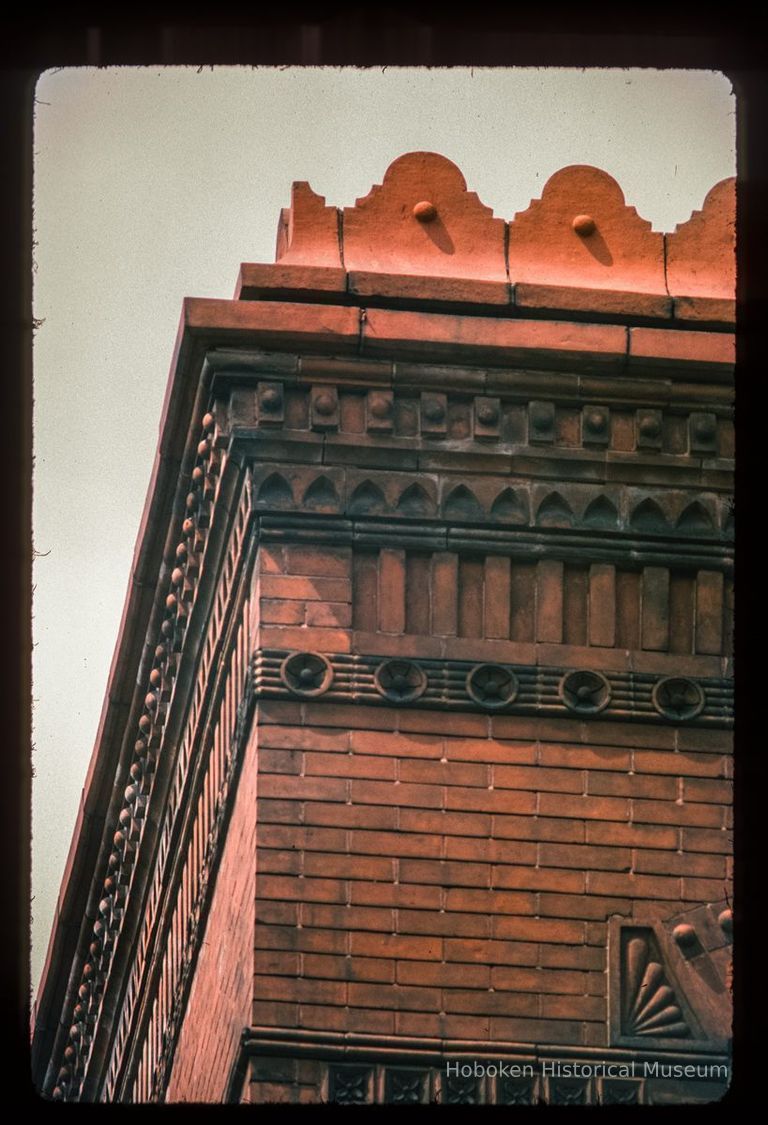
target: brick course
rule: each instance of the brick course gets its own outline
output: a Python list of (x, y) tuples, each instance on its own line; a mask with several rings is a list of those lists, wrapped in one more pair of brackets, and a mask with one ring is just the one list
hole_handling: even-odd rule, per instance
[[(466, 1016), (483, 1039), (508, 1036), (512, 1018), (520, 1034), (535, 1036), (544, 1020), (557, 1043), (606, 1043), (599, 1030), (605, 1019), (605, 931), (586, 928), (615, 914), (632, 917), (643, 900), (651, 899), (662, 917), (672, 917), (685, 902), (721, 898), (728, 885), (720, 835), (688, 835), (713, 818), (719, 826), (730, 783), (708, 775), (724, 771), (725, 757), (676, 750), (654, 751), (638, 747), (591, 747), (578, 743), (432, 735), (425, 740), (406, 732), (285, 725), (265, 728), (265, 742), (279, 742), (280, 750), (263, 752), (262, 769), (284, 770), (293, 810), (289, 825), (264, 825), (259, 846), (260, 870), (275, 848), (298, 857), (299, 883), (261, 878), (260, 900), (302, 900), (300, 931), (270, 923), (257, 910), (257, 944), (286, 950), (321, 948), (331, 933), (336, 951), (288, 962), (282, 973), (306, 979), (308, 992), (291, 983), (290, 1000), (298, 1004), (300, 1021), (309, 1003), (344, 1007), (347, 1029), (358, 1010), (372, 1007), (423, 1015), (422, 1026), (469, 1035)], [(265, 999), (276, 1000), (266, 964), (257, 983)], [(347, 981), (349, 988), (324, 989), (325, 980)], [(285, 1013), (260, 1006), (264, 1019)]]

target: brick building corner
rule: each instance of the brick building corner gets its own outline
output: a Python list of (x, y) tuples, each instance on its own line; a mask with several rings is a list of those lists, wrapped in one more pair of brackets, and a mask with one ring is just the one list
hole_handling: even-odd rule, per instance
[(243, 264), (234, 299), (185, 301), (155, 462), (100, 728), (69, 857), (36, 1010), (32, 1070), (43, 1095), (65, 1101), (659, 1104), (718, 1100), (727, 1087), (731, 1020), (731, 676), (734, 303), (734, 181), (713, 186), (701, 209), (669, 235), (652, 231), (605, 172), (579, 165), (557, 171), (529, 207), (506, 223), (483, 205), (448, 159), (414, 152), (397, 159), (367, 196), (339, 211), (300, 182), (279, 221), (276, 265)]

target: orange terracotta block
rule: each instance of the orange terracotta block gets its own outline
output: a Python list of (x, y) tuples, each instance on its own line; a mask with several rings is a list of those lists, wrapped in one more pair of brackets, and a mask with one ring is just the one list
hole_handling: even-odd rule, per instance
[[(449, 160), (435, 153), (413, 152), (400, 157), (389, 166), (382, 182), (342, 213), (344, 260), (347, 270), (440, 277), (470, 278), (506, 283), (505, 242), (505, 224), (469, 190), (461, 171)], [(428, 285), (422, 292), (430, 296)]]
[(673, 232), (666, 236), (666, 273), (669, 292), (674, 297), (700, 297), (735, 300), (736, 272), (735, 239), (736, 205), (736, 178), (729, 178), (721, 181), (709, 191), (700, 210), (696, 210), (686, 222), (678, 224)]
[(550, 177), (543, 189), (541, 199), (532, 201), (527, 210), (518, 213), (509, 225), (509, 264), (511, 281), (546, 285), (658, 294), (666, 298), (663, 235), (652, 231), (650, 223), (640, 217), (634, 207), (628, 206), (618, 183), (607, 173), (588, 165), (573, 165), (560, 170)]
[(339, 244), (337, 208), (326, 206), (324, 197), (317, 195), (305, 181), (298, 181), (293, 183), (291, 207), (281, 211), (277, 235), (276, 258), (282, 265), (301, 265), (335, 267), (342, 268)]

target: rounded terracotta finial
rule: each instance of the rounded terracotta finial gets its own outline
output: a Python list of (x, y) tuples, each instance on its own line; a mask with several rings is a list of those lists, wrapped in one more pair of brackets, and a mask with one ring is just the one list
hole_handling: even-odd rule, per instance
[(639, 430), (643, 437), (650, 439), (655, 439), (661, 434), (661, 425), (660, 421), (656, 416), (648, 414), (641, 417), (639, 424)]
[(445, 415), (445, 410), (442, 403), (438, 400), (432, 399), (428, 399), (424, 405), (423, 410), (424, 416), (431, 422), (438, 422), (442, 421)]
[(731, 934), (733, 930), (733, 917), (731, 909), (725, 909), (719, 914), (718, 919), (720, 925), (724, 933)]
[(387, 418), (392, 413), (392, 403), (390, 399), (383, 395), (371, 395), (370, 409), (374, 417), (381, 419)]
[(266, 388), (261, 396), (261, 405), (268, 411), (273, 411), (278, 409), (282, 401), (282, 396), (279, 390), (273, 387)]
[(334, 413), (336, 406), (336, 401), (334, 396), (326, 392), (322, 392), (316, 398), (314, 402), (314, 408), (317, 413), (323, 416), (329, 416)]
[(710, 440), (715, 436), (717, 427), (715, 417), (707, 414), (702, 417), (697, 419), (694, 425), (695, 436), (700, 440)]
[(696, 940), (696, 933), (694, 927), (688, 924), (679, 924), (672, 930), (672, 936), (680, 947), (687, 948), (695, 944)]
[(420, 222), (425, 223), (433, 221), (437, 215), (437, 210), (433, 203), (429, 201), (420, 201), (415, 204), (413, 208), (413, 216)]
[(585, 420), (588, 430), (593, 433), (598, 434), (603, 432), (607, 423), (607, 417), (606, 412), (598, 408), (594, 408), (587, 413)]
[(478, 420), (484, 425), (489, 426), (494, 425), (498, 422), (499, 412), (497, 407), (489, 403), (483, 403), (478, 407), (477, 414)]
[(595, 232), (596, 224), (592, 216), (585, 214), (579, 214), (573, 220), (572, 227), (575, 232), (582, 237), (586, 237)]

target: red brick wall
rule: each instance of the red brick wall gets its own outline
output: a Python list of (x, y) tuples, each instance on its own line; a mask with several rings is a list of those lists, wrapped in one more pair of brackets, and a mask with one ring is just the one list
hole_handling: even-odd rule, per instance
[(242, 1029), (249, 1024), (252, 993), (256, 827), (257, 746), (255, 726), (246, 748), (232, 815), (227, 832), (208, 917), (175, 1055), (166, 1097), (167, 1101), (198, 1101), (221, 1102), (237, 1052)]
[[(321, 700), (263, 701), (259, 706), (258, 860), (253, 1026), (555, 1045), (607, 1046), (607, 922), (614, 915), (650, 923), (723, 898), (729, 871), (730, 741), (723, 732), (605, 720), (584, 720), (339, 704)], [(583, 570), (543, 561), (530, 567), (531, 597), (514, 600), (519, 567), (505, 559), (470, 560), (451, 553), (426, 557), (389, 549), (374, 552), (272, 545), (260, 549), (255, 606), (261, 605), (256, 646), (419, 655), (481, 659), (494, 636), (494, 659), (515, 661), (517, 631), (530, 615), (526, 659), (592, 665), (594, 645), (625, 648), (627, 605), (654, 574), (636, 575), (628, 590), (610, 566)], [(692, 597), (695, 579), (687, 579), (658, 607), (646, 590), (634, 644), (640, 648), (640, 623), (650, 649), (669, 650), (669, 618)], [(253, 1071), (249, 1099), (313, 1098), (290, 1060), (273, 1073), (267, 1057)], [(703, 651), (720, 649), (722, 602), (718, 602), (712, 642)], [(651, 658), (668, 674), (670, 657), (664, 650)], [(487, 582), (503, 586), (489, 598)], [(593, 611), (585, 617), (594, 583)]]
[[(644, 923), (667, 919), (729, 893), (730, 740), (725, 732), (628, 722), (338, 703), (324, 699), (260, 699), (168, 1092), (168, 1100), (220, 1100), (245, 1026), (368, 1034), (594, 1047), (607, 1045), (607, 930), (612, 914)], [(479, 624), (492, 616), (482, 580), (510, 567), (453, 558), (458, 585), (427, 583), (425, 564), (392, 549), (361, 557), (348, 548), (269, 544), (259, 548), (251, 607), (253, 648), (337, 652), (432, 654), (436, 643), (446, 655), (472, 659), (493, 643), (495, 659), (514, 661), (512, 637), (484, 640)], [(323, 1091), (296, 1059), (251, 1061), (248, 1100), (319, 1100)], [(575, 583), (560, 585), (561, 643), (535, 633), (529, 658), (592, 664), (563, 607), (581, 605)], [(561, 583), (569, 571), (539, 564), (539, 580)], [(421, 624), (424, 634), (401, 637), (408, 621)], [(670, 654), (658, 653), (663, 672), (669, 669)], [(713, 656), (690, 655), (687, 661), (713, 661)], [(648, 627), (668, 617), (648, 615)], [(536, 619), (546, 607), (536, 596)]]
[(606, 1044), (606, 921), (612, 913), (643, 920), (674, 916), (695, 903), (723, 898), (729, 840), (725, 815), (731, 792), (722, 736), (629, 725), (462, 715), (278, 703), (262, 707), (254, 1020), (258, 1025), (527, 1042), (596, 1045)]

